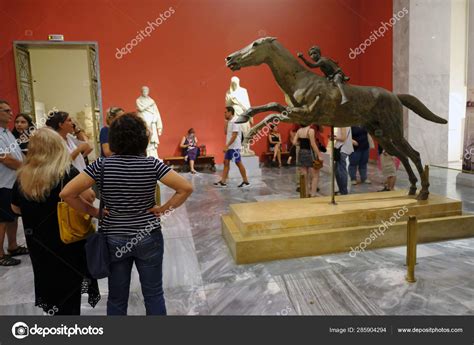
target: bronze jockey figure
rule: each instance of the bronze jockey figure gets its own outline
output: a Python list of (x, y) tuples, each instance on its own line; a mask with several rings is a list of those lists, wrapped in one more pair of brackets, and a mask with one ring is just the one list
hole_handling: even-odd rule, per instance
[(339, 66), (337, 62), (329, 58), (321, 56), (321, 51), (319, 46), (314, 46), (309, 49), (308, 53), (311, 58), (315, 63), (312, 62), (305, 59), (304, 54), (298, 51), (297, 56), (310, 68), (318, 68), (318, 66), (327, 78), (335, 83), (338, 88), (340, 92), (342, 97), (341, 101), (341, 105), (347, 103), (348, 101), (343, 88), (343, 83), (349, 80), (350, 78), (346, 76), (342, 70)]

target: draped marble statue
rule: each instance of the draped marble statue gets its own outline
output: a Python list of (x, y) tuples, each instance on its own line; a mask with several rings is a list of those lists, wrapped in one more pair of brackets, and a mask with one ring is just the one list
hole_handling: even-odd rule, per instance
[[(250, 102), (247, 90), (240, 86), (240, 81), (238, 77), (234, 76), (231, 79), (230, 87), (226, 94), (225, 98), (226, 106), (232, 106), (234, 109), (235, 119), (242, 114), (248, 109), (250, 108)], [(242, 148), (242, 155), (247, 156), (255, 155), (254, 151), (251, 150), (248, 142), (244, 142)], [(248, 122), (240, 124), (243, 135), (246, 137), (250, 131), (253, 120)]]
[(143, 119), (146, 123), (150, 132), (150, 141), (147, 148), (147, 156), (152, 156), (158, 159), (158, 155), (157, 151), (159, 142), (159, 137), (162, 134), (163, 126), (158, 108), (155, 102), (149, 95), (149, 89), (147, 86), (143, 86), (141, 90), (141, 96), (137, 98), (136, 103), (138, 113)]

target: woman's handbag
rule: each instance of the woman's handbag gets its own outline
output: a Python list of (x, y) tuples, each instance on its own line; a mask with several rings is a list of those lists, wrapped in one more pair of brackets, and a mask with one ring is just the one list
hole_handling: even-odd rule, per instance
[(104, 203), (103, 199), (104, 183), (104, 178), (105, 158), (101, 162), (100, 182), (101, 195), (99, 213), (99, 222), (98, 231), (90, 236), (88, 238), (85, 246), (87, 262), (89, 272), (94, 279), (101, 279), (109, 276), (110, 272), (110, 255), (106, 237), (102, 230), (103, 213)]
[[(79, 212), (74, 209), (61, 199), (61, 200), (57, 205), (57, 212), (60, 237), (63, 243), (68, 244), (86, 239), (90, 235), (95, 232), (95, 227), (92, 222), (92, 218), (90, 215)], [(63, 181), (61, 181), (61, 190), (63, 187)]]
[(321, 169), (323, 167), (323, 163), (324, 163), (321, 159), (320, 161), (318, 156), (318, 158), (316, 158), (312, 149), (311, 150), (313, 160), (312, 165), (313, 165), (312, 167), (317, 170)]
[(318, 140), (317, 139), (316, 143), (320, 152), (325, 153), (327, 152), (327, 148)]

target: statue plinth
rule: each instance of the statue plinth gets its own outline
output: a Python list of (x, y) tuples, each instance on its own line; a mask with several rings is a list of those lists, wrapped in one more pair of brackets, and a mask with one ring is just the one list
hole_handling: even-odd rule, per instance
[[(260, 177), (262, 174), (261, 170), (260, 165), (259, 157), (255, 155), (241, 155), (243, 165), (244, 165), (246, 170), (248, 178), (255, 177)], [(237, 178), (241, 179), (241, 176), (239, 170), (235, 164), (231, 163), (230, 165), (229, 178)]]

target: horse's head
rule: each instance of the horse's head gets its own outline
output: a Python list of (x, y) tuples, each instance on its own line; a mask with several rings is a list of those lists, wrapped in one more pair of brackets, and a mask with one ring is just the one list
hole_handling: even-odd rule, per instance
[(271, 48), (272, 43), (277, 38), (269, 37), (258, 39), (242, 49), (233, 53), (226, 57), (226, 66), (228, 67), (233, 71), (239, 70), (241, 67), (256, 66), (262, 64), (268, 56), (268, 52)]

